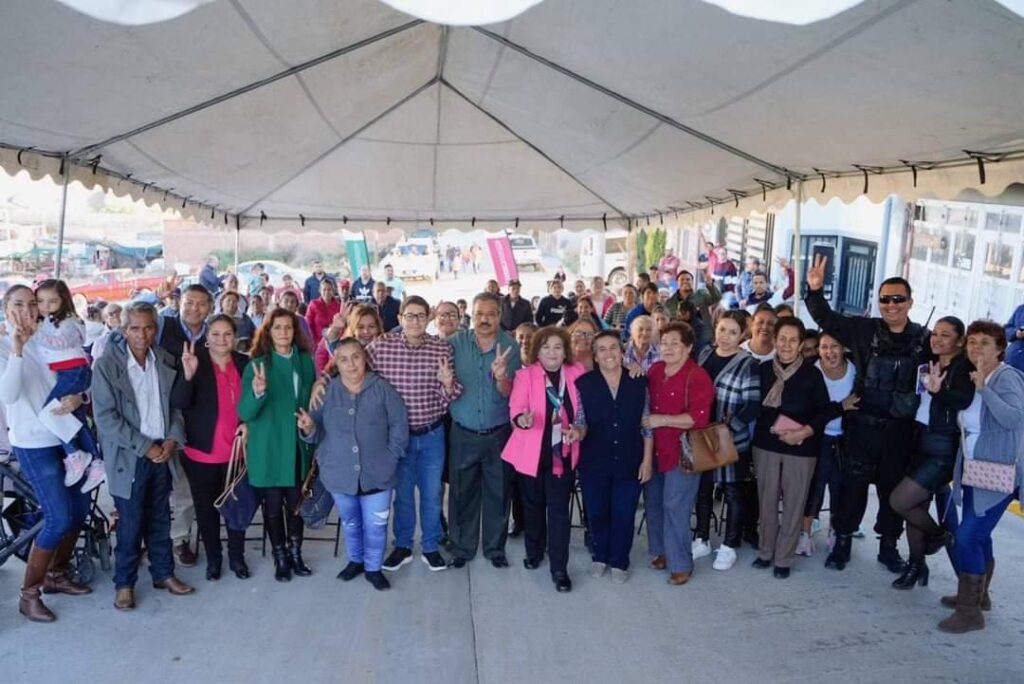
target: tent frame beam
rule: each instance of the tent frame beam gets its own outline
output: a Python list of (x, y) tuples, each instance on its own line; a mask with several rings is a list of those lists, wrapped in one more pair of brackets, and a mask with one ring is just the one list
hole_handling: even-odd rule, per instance
[(682, 123), (667, 115), (650, 108), (616, 91), (595, 82), (580, 74), (537, 54), (505, 37), (481, 27), (472, 27), (475, 31), (524, 56), (586, 86), (688, 135), (728, 153), (786, 178), (803, 178), (800, 174), (741, 150), (725, 142)]
[(585, 190), (615, 212), (622, 220), (628, 220), (627, 215), (614, 204), (595, 191), (578, 177), (567, 169), (539, 147), (513, 129), (500, 118), (474, 101), (442, 77), (440, 83), (483, 114), (500, 126), (506, 131), (543, 158)]
[(392, 28), (356, 42), (342, 47), (262, 79), (204, 101), (133, 129), (113, 136), (105, 140), (77, 149), (67, 155), (74, 160), (85, 158), (109, 146), (174, 122), (191, 115), (297, 74), (396, 35), (426, 23), (422, 20), (417, 19)]

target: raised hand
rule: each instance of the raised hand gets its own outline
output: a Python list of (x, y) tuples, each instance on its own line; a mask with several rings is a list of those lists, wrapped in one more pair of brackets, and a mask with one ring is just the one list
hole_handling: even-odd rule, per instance
[(314, 431), (315, 423), (313, 419), (307, 411), (301, 408), (295, 415), (297, 420), (297, 427), (303, 434), (308, 435)]
[(446, 391), (451, 391), (454, 383), (455, 376), (448, 359), (444, 358), (439, 361), (437, 376), (438, 380), (444, 387)]
[(195, 342), (184, 342), (181, 360), (186, 381), (192, 380), (198, 368), (198, 359), (195, 353)]
[(499, 342), (496, 346), (496, 356), (491, 366), (491, 371), (493, 378), (497, 381), (502, 381), (507, 379), (508, 367), (508, 356), (513, 348), (508, 346), (503, 353)]
[(12, 338), (14, 353), (20, 355), (24, 345), (34, 333), (37, 327), (38, 323), (27, 311), (19, 310), (12, 311), (11, 322), (14, 327)]
[(939, 363), (935, 362), (929, 362), (929, 371), (923, 380), (924, 388), (931, 393), (935, 393), (939, 392), (946, 377), (946, 373), (941, 371)]
[(267, 382), (265, 366), (262, 362), (254, 365), (254, 369), (252, 383), (252, 392), (258, 397), (266, 393), (267, 386)]
[(819, 255), (815, 257), (813, 265), (807, 270), (806, 277), (807, 283), (810, 290), (819, 290), (823, 288), (825, 280), (825, 268), (827, 264), (828, 257), (824, 255)]
[(979, 370), (970, 372), (970, 378), (974, 383), (976, 390), (981, 390), (985, 388), (985, 382), (987, 375)]

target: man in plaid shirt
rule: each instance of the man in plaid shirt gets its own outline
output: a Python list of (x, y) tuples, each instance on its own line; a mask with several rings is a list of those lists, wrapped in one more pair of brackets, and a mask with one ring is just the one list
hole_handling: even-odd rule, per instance
[(394, 508), (394, 549), (383, 564), (383, 570), (394, 571), (412, 561), (412, 547), (416, 524), (415, 491), (418, 486), (421, 535), (421, 558), (431, 571), (445, 570), (447, 563), (438, 550), (441, 534), (442, 471), (445, 459), (444, 417), (450, 402), (459, 397), (463, 388), (454, 375), (452, 346), (445, 340), (425, 334), (431, 308), (421, 296), (410, 296), (403, 302), (399, 318), (402, 331), (388, 333), (370, 343), (367, 348), (371, 367), (392, 385), (405, 402), (408, 413), (410, 437), (405, 457), (399, 461)]

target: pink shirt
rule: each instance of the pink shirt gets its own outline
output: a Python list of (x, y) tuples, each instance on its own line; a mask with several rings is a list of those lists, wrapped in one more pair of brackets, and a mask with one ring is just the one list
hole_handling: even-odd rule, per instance
[(218, 414), (210, 452), (208, 453), (189, 446), (184, 447), (184, 454), (192, 460), (200, 463), (215, 464), (227, 463), (230, 459), (235, 433), (239, 424), (237, 406), (241, 393), (241, 378), (233, 362), (229, 362), (223, 371), (216, 363), (212, 364), (216, 383)]

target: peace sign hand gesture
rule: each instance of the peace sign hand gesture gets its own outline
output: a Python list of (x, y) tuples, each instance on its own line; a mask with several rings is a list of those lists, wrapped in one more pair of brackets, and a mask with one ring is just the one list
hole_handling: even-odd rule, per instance
[(946, 372), (940, 372), (940, 365), (936, 362), (929, 362), (929, 373), (923, 379), (923, 383), (926, 390), (931, 393), (938, 393), (941, 389), (946, 376)]
[(813, 265), (807, 271), (806, 278), (809, 290), (816, 291), (823, 288), (825, 280), (825, 269), (828, 261), (828, 257), (824, 255), (819, 255), (815, 257)]
[(455, 376), (448, 359), (444, 358), (439, 361), (437, 376), (438, 380), (442, 385), (446, 392), (451, 392), (454, 382)]
[(252, 389), (255, 396), (259, 397), (266, 393), (267, 383), (265, 365), (261, 363), (254, 365), (254, 370), (252, 382)]
[(198, 367), (198, 359), (195, 353), (195, 342), (184, 342), (181, 360), (186, 381), (191, 381), (195, 375)]
[(503, 381), (508, 379), (508, 354), (512, 351), (513, 347), (507, 347), (503, 353), (499, 342), (496, 345), (496, 356), (491, 366), (491, 372), (495, 381)]
[(309, 413), (301, 407), (295, 415), (297, 420), (297, 426), (300, 431), (307, 436), (313, 432), (315, 428), (315, 422)]

